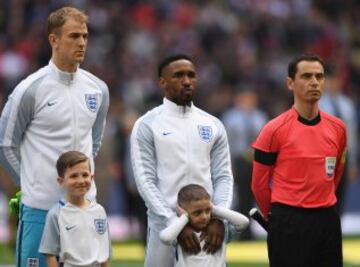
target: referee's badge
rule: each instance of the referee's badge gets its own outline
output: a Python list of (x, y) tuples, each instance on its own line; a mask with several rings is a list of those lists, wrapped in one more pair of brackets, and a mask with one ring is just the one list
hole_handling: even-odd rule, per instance
[(105, 233), (107, 228), (107, 223), (106, 219), (96, 219), (94, 220), (95, 228), (96, 232), (101, 235)]
[(95, 94), (85, 94), (85, 100), (87, 108), (92, 112), (96, 112), (98, 106), (97, 95)]
[(198, 128), (198, 130), (200, 137), (201, 140), (206, 142), (209, 143), (212, 139), (213, 134), (212, 129), (210, 126), (203, 126), (199, 125)]
[(326, 157), (325, 160), (325, 165), (326, 173), (329, 178), (332, 178), (334, 174), (336, 165), (336, 157)]

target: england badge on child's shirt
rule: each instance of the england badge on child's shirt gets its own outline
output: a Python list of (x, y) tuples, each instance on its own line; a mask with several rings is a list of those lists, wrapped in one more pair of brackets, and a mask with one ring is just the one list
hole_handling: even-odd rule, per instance
[(107, 223), (106, 219), (96, 219), (94, 220), (95, 228), (96, 232), (99, 234), (104, 234), (106, 231), (107, 227)]

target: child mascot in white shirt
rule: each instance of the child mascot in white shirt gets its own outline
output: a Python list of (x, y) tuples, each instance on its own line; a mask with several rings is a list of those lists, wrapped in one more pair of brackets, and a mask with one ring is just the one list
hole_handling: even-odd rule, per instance
[[(226, 242), (230, 238), (225, 238), (221, 248), (214, 254), (209, 254), (204, 251), (203, 248), (207, 242), (202, 235), (202, 231), (214, 216), (219, 219), (223, 219), (233, 226), (236, 232), (240, 232), (247, 228), (249, 223), (249, 219), (240, 213), (221, 207), (214, 206), (211, 202), (209, 194), (202, 186), (195, 184), (189, 184), (181, 189), (178, 194), (177, 204), (178, 204), (176, 209), (179, 216), (170, 223), (169, 226), (160, 232), (160, 239), (167, 244), (172, 244), (176, 246), (176, 257), (174, 261), (174, 267), (198, 266), (215, 267), (226, 267)], [(197, 254), (189, 254), (182, 250), (180, 245), (176, 245), (176, 238), (187, 223), (194, 229), (194, 238), (199, 239), (202, 250)]]
[(86, 198), (86, 194), (89, 190), (93, 179), (91, 172), (89, 158), (84, 154), (77, 151), (70, 151), (61, 155), (56, 164), (58, 175), (58, 182), (65, 192), (65, 198), (59, 202), (48, 212), (39, 252), (46, 255), (46, 262), (48, 267), (58, 267), (60, 262), (65, 267), (108, 267), (111, 251), (111, 241), (109, 237), (108, 225), (106, 213), (103, 207), (94, 201), (90, 201)]

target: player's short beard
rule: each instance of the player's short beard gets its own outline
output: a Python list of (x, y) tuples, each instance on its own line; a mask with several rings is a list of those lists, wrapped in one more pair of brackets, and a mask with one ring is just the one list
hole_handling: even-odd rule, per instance
[(193, 94), (187, 95), (182, 92), (181, 92), (177, 95), (170, 96), (170, 95), (167, 96), (169, 100), (170, 100), (176, 104), (180, 106), (191, 106), (191, 103), (193, 98)]
[(193, 100), (192, 94), (190, 95), (184, 95), (182, 94), (178, 96), (174, 102), (178, 105), (185, 106), (191, 106), (192, 98)]

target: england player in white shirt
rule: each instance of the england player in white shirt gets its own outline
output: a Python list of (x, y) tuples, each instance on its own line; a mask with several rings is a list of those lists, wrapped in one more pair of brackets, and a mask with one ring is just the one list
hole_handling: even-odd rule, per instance
[[(222, 247), (213, 254), (208, 253), (202, 249), (207, 241), (202, 231), (206, 228), (212, 218), (216, 217), (217, 218), (224, 219), (233, 226), (235, 231), (240, 232), (244, 230), (248, 227), (249, 222), (248, 218), (240, 213), (218, 206), (211, 205), (210, 196), (202, 186), (195, 184), (189, 184), (181, 189), (178, 194), (178, 201), (177, 212), (180, 216), (172, 221), (170, 225), (160, 232), (160, 239), (165, 243), (169, 245), (172, 244), (176, 246), (176, 254), (174, 262), (174, 267), (198, 266), (215, 267), (226, 267), (226, 241), (229, 241), (230, 234), (228, 231), (227, 237), (222, 243)], [(176, 244), (176, 238), (182, 230), (188, 223), (194, 230), (194, 237), (198, 239), (202, 248), (200, 252), (196, 254), (190, 254), (183, 250), (181, 246)]]
[[(93, 167), (94, 160), (100, 149), (109, 103), (109, 91), (105, 83), (90, 73), (80, 68), (85, 56), (88, 41), (87, 16), (81, 11), (72, 7), (63, 7), (49, 14), (47, 21), (48, 38), (52, 51), (51, 58), (49, 64), (30, 75), (17, 85), (9, 97), (0, 117), (0, 170), (9, 175), (16, 186), (20, 186), (21, 192), (21, 201), (17, 234), (17, 267), (46, 267), (45, 260), (38, 250), (46, 215), (49, 209), (62, 198), (62, 193), (55, 180), (56, 174), (55, 163), (59, 156), (66, 151), (73, 150), (81, 151), (88, 156)], [(93, 200), (96, 196), (96, 187), (93, 182), (89, 195)], [(2, 179), (8, 178), (1, 173)]]
[[(140, 194), (144, 200), (147, 207), (148, 225), (146, 253), (144, 267), (173, 267), (173, 260), (175, 256), (175, 251), (173, 247), (164, 244), (159, 237), (159, 232), (168, 226), (176, 215), (176, 194), (184, 186), (191, 183), (195, 183), (204, 187), (209, 194), (214, 205), (228, 208), (232, 205), (233, 181), (229, 148), (225, 129), (220, 120), (195, 106), (192, 100), (196, 89), (197, 79), (195, 67), (192, 58), (183, 54), (176, 54), (163, 59), (158, 65), (159, 85), (164, 93), (163, 104), (156, 107), (138, 119), (133, 128), (131, 136), (131, 157), (135, 180)], [(219, 220), (212, 220), (204, 231), (210, 240), (205, 249), (208, 253), (214, 253), (220, 248), (225, 232), (224, 223)], [(200, 243), (193, 238), (191, 227), (185, 226), (178, 239), (183, 248), (191, 253), (197, 254), (200, 250)]]
[(61, 155), (57, 162), (58, 182), (65, 192), (65, 199), (61, 201), (53, 207), (48, 212), (42, 238), (40, 245), (39, 252), (46, 255), (47, 267), (55, 267), (59, 266), (59, 262), (64, 264), (63, 267), (75, 267), (79, 266), (94, 267), (108, 267), (111, 249), (106, 212), (102, 206), (94, 201), (90, 201), (86, 198), (86, 194), (90, 188), (93, 177), (88, 157), (83, 153), (76, 151), (70, 151)]

